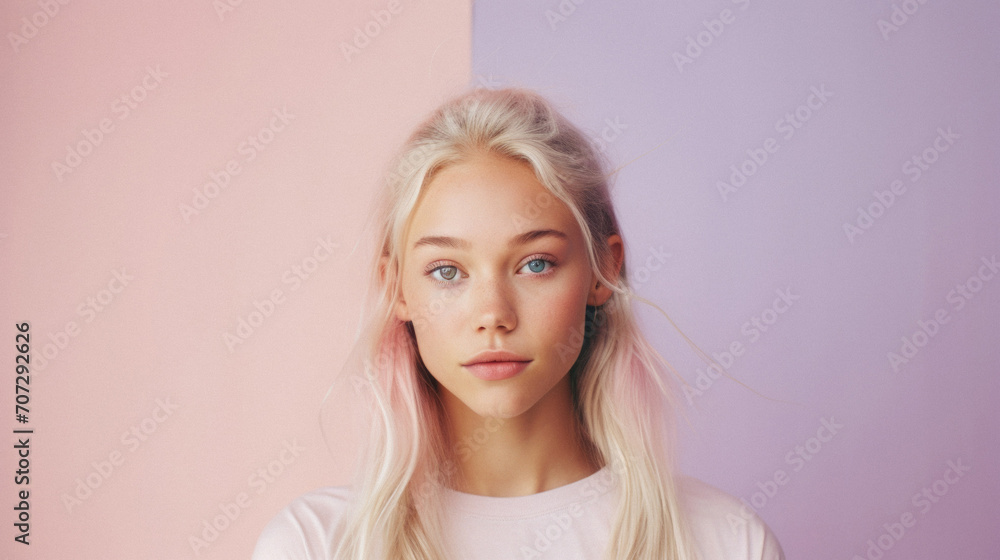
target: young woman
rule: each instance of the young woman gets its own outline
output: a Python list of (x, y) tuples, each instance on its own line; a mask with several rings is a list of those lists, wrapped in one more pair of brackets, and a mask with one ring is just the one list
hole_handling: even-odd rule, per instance
[(668, 366), (640, 333), (632, 313), (624, 244), (609, 194), (607, 165), (585, 136), (540, 96), (526, 89), (476, 90), (449, 100), (414, 132), (394, 161), (374, 214), (376, 236), (366, 317), (358, 344), (362, 364), (350, 374), (371, 417), (354, 483), (349, 486), (320, 488), (296, 499), (269, 523), (258, 540), (253, 559), (563, 559), (780, 560), (784, 552), (766, 524), (733, 497), (694, 479), (674, 474)]

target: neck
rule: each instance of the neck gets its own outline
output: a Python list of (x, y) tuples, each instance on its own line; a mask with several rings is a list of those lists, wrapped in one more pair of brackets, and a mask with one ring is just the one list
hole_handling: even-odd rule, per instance
[(445, 413), (446, 441), (456, 467), (455, 490), (471, 494), (501, 497), (530, 495), (574, 482), (592, 474), (600, 468), (593, 445), (582, 437), (573, 403), (568, 374), (529, 410), (513, 418), (489, 418), (480, 416), (442, 387), (442, 401)]

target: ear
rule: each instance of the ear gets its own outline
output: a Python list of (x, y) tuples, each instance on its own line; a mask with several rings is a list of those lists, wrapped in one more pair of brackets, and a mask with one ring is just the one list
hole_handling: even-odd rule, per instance
[[(408, 306), (400, 293), (399, 299), (394, 304), (394, 311), (397, 318), (402, 322), (406, 322), (411, 320)], [(384, 287), (387, 283), (387, 274), (389, 263), (389, 258), (384, 256), (379, 259), (378, 269), (380, 285)]]
[[(594, 306), (599, 306), (604, 304), (611, 296), (614, 292), (611, 288), (599, 282), (597, 276), (593, 274), (591, 276), (591, 285), (587, 301), (587, 305)], [(619, 234), (614, 234), (608, 237), (607, 242), (612, 254), (614, 263), (613, 276), (608, 279), (615, 283), (622, 268), (624, 256), (624, 244)]]

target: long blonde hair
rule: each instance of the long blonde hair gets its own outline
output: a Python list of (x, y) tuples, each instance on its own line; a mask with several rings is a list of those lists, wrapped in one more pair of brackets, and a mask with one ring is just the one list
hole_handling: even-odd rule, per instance
[(587, 321), (578, 334), (585, 342), (569, 373), (582, 439), (615, 474), (621, 498), (604, 557), (611, 559), (690, 560), (693, 556), (689, 534), (680, 511), (674, 480), (673, 423), (674, 398), (663, 368), (671, 369), (641, 334), (630, 306), (632, 296), (625, 264), (616, 275), (614, 257), (605, 239), (621, 233), (609, 194), (608, 162), (581, 132), (540, 95), (525, 88), (470, 91), (447, 101), (417, 128), (394, 157), (377, 198), (369, 227), (375, 244), (370, 265), (371, 276), (355, 353), (361, 363), (349, 373), (356, 380), (357, 395), (371, 413), (352, 487), (354, 500), (340, 522), (330, 551), (337, 560), (403, 559), (420, 560), (448, 558), (441, 534), (441, 486), (451, 483), (456, 449), (447, 449), (436, 382), (419, 359), (412, 324), (395, 318), (394, 304), (399, 297), (404, 235), (419, 196), (436, 172), (479, 151), (526, 161), (547, 191), (571, 210), (584, 234), (591, 266), (602, 283), (614, 291), (601, 308), (587, 307)]

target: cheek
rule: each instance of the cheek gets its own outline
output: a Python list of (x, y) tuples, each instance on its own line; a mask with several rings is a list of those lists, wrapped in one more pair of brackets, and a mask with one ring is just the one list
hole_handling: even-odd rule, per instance
[(403, 297), (407, 304), (407, 308), (410, 318), (414, 325), (415, 331), (426, 330), (441, 320), (440, 316), (446, 311), (447, 297), (441, 297), (441, 290), (434, 290), (424, 279), (414, 272), (403, 281)]
[(429, 368), (441, 360), (451, 359), (452, 350), (449, 346), (450, 342), (457, 340), (456, 331), (462, 323), (459, 311), (454, 301), (454, 295), (443, 291), (416, 292), (410, 301), (411, 317), (421, 357)]
[(461, 314), (455, 290), (428, 290), (417, 294), (414, 302), (414, 324), (416, 329), (419, 321), (420, 327), (428, 333), (445, 332), (456, 327), (461, 319)]
[(550, 349), (559, 344), (575, 348), (582, 346), (582, 340), (579, 336), (583, 330), (585, 314), (586, 294), (572, 289), (566, 289), (552, 293), (532, 306), (533, 311), (531, 319), (533, 324), (539, 325), (535, 330), (539, 339), (545, 340)]
[(417, 351), (420, 359), (431, 375), (440, 382), (443, 365), (447, 360), (448, 353), (447, 349), (442, 347), (442, 338), (439, 334), (432, 330), (425, 324), (421, 327), (414, 321), (414, 332), (416, 340)]

